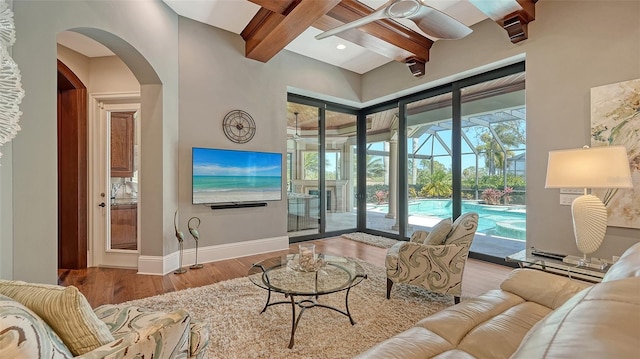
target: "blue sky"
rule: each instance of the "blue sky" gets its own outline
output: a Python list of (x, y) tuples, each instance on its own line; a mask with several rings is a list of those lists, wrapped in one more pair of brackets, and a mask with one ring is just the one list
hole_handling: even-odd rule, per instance
[(282, 162), (280, 153), (255, 152), (215, 149), (193, 148), (192, 152), (193, 158), (193, 175), (198, 176), (281, 176), (282, 172)]

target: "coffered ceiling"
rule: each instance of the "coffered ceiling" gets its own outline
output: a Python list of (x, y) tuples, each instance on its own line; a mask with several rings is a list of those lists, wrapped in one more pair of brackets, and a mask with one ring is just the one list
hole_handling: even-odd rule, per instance
[[(538, 0), (316, 0), (162, 0), (179, 15), (228, 31), (241, 35), (245, 41), (245, 57), (266, 63), (281, 51), (286, 50), (361, 74), (368, 72), (391, 61), (405, 63), (414, 76), (422, 76), (425, 72), (425, 63), (429, 61), (429, 52), (434, 41), (457, 41), (453, 40), (440, 40), (423, 33), (414, 22), (407, 19), (379, 20), (318, 41), (315, 36), (325, 31), (366, 16), (376, 9), (394, 2), (415, 3), (419, 1), (450, 16), (468, 27), (489, 18), (505, 30), (505, 36), (515, 43), (527, 38), (527, 24), (535, 19), (535, 4)], [(113, 55), (110, 51), (96, 42), (79, 34), (68, 31), (58, 34), (58, 42), (89, 57)]]
[[(489, 17), (505, 30), (507, 35), (514, 43), (527, 38), (526, 29), (528, 22), (533, 21), (535, 0), (319, 0), (162, 0), (179, 15), (241, 35), (245, 41), (245, 56), (264, 63), (284, 49), (362, 74), (391, 61), (404, 62), (416, 77), (424, 74), (425, 64), (429, 59), (429, 51), (434, 41), (444, 41), (427, 35), (411, 20), (400, 18), (392, 20), (379, 20), (322, 40), (315, 40), (315, 36), (322, 32), (361, 18), (371, 13), (378, 8), (394, 2), (416, 3), (420, 1), (424, 4), (445, 13), (469, 27)], [(341, 43), (345, 49), (336, 49)]]

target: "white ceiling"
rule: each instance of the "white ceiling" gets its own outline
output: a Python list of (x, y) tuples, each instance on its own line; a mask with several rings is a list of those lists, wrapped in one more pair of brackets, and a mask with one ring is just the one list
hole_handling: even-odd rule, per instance
[[(362, 74), (394, 60), (383, 56), (357, 45), (333, 36), (323, 40), (317, 40), (313, 37), (322, 31), (311, 27), (288, 45), (285, 49), (314, 59), (358, 73)], [(163, 0), (168, 6), (181, 16), (238, 34), (242, 31), (261, 7), (246, 0)], [(475, 24), (488, 18), (467, 0), (431, 0), (427, 4), (446, 13), (468, 26)], [(69, 31), (57, 35), (58, 43), (90, 57), (113, 56), (112, 52), (100, 44), (82, 35)], [(374, 9), (379, 7), (387, 2), (387, 0), (358, 0), (362, 3)], [(420, 32), (419, 28), (410, 20), (398, 19), (401, 24), (414, 30)], [(339, 44), (344, 44), (347, 48), (340, 50), (335, 47)]]

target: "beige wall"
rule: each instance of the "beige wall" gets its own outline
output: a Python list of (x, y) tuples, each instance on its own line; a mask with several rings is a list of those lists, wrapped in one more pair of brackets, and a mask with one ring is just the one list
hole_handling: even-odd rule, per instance
[(87, 57), (81, 54), (62, 45), (57, 44), (57, 55), (58, 59), (74, 73), (88, 89), (90, 82), (90, 59)]
[[(527, 246), (569, 254), (579, 254), (573, 239), (570, 206), (559, 206), (559, 190), (544, 189), (544, 184), (548, 151), (556, 149), (580, 147), (590, 143), (590, 89), (597, 86), (640, 78), (640, 1), (577, 1), (546, 0), (536, 3), (536, 20), (529, 25), (529, 39), (515, 46), (509, 42), (504, 31), (488, 20), (473, 26), (474, 32), (467, 38), (455, 41), (439, 41), (432, 48), (431, 59), (427, 64), (427, 75), (420, 79), (412, 78), (404, 66), (397, 63), (391, 63), (363, 75), (363, 102), (371, 101), (391, 94), (391, 97), (411, 91), (411, 87), (426, 88), (504, 64), (526, 58), (527, 150)], [(604, 243), (594, 255), (605, 259), (618, 254), (640, 239), (640, 230), (609, 227)]]
[[(185, 232), (188, 219), (195, 215), (200, 218), (201, 246), (238, 242), (249, 240), (286, 236), (286, 200), (269, 202), (267, 207), (239, 209), (213, 210), (203, 205), (191, 205), (191, 147), (206, 147), (286, 153), (286, 119), (287, 87), (302, 88), (324, 96), (342, 98), (351, 101), (359, 101), (360, 75), (285, 51), (280, 53), (267, 63), (258, 62), (244, 57), (244, 42), (239, 35), (228, 32), (184, 18), (180, 18), (180, 79), (179, 166), (180, 222)], [(257, 129), (254, 138), (246, 144), (236, 144), (228, 140), (222, 132), (222, 120), (228, 112), (236, 109), (245, 110), (255, 119)], [(185, 243), (185, 247), (195, 247), (194, 242), (189, 238)], [(283, 179), (286, 174), (283, 161)]]
[(112, 47), (136, 76), (141, 85), (142, 102), (147, 98), (152, 138), (147, 138), (142, 149), (154, 163), (146, 179), (154, 184), (145, 187), (145, 179), (141, 178), (141, 199), (157, 197), (157, 193), (164, 193), (154, 206), (144, 212), (143, 225), (154, 230), (142, 234), (151, 237), (141, 249), (145, 255), (163, 255), (178, 248), (172, 239), (171, 215), (177, 204), (177, 182), (174, 178), (177, 170), (178, 70), (178, 54), (171, 50), (177, 48), (177, 15), (161, 2), (138, 1), (134, 2), (120, 2), (118, 7), (107, 1), (17, 1), (14, 5), (17, 39), (13, 49), (14, 58), (20, 67), (26, 95), (22, 104), (21, 134), (14, 141), (12, 154), (13, 232), (10, 238), (2, 237), (1, 242), (13, 241), (13, 277), (21, 280), (56, 283), (57, 261), (56, 105), (56, 32), (72, 29), (89, 35)]

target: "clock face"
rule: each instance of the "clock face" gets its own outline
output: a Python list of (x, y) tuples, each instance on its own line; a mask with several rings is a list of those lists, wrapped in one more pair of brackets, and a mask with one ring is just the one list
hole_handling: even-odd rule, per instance
[(241, 110), (233, 110), (224, 117), (223, 124), (223, 130), (228, 139), (236, 143), (246, 143), (252, 139), (256, 130), (256, 126), (252, 117), (247, 113)]

